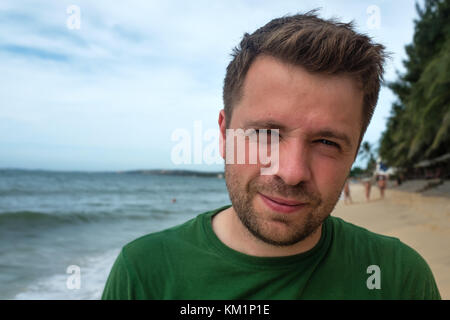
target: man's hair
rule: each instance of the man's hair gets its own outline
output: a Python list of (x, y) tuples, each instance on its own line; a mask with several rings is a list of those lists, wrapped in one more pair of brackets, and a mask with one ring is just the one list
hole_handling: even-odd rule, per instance
[(226, 125), (228, 129), (231, 119), (233, 108), (242, 97), (242, 90), (246, 74), (255, 58), (260, 55), (268, 55), (290, 64), (301, 66), (310, 72), (334, 75), (339, 74), (348, 74), (358, 81), (364, 93), (362, 128), (360, 138), (360, 142), (371, 120), (378, 98), (381, 83), (383, 79), (383, 66), (387, 55), (384, 51), (385, 47), (380, 44), (373, 43), (369, 37), (358, 33), (353, 30), (353, 23), (341, 23), (334, 20), (326, 20), (319, 18), (316, 14), (317, 9), (303, 14), (298, 14), (274, 19), (251, 34), (245, 33), (239, 45), (233, 49), (232, 60), (228, 65), (224, 82), (223, 95)]

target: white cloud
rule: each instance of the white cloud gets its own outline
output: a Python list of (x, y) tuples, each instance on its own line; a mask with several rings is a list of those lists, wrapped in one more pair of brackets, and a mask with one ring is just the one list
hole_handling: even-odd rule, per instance
[[(41, 157), (39, 150), (44, 154), (48, 168), (62, 167), (52, 145), (86, 149), (79, 153), (79, 161), (67, 162), (68, 169), (89, 169), (89, 158), (97, 157), (91, 166), (98, 168), (102, 162), (94, 148), (109, 148), (111, 155), (116, 147), (116, 158), (113, 162), (110, 155), (103, 160), (104, 168), (137, 166), (139, 160), (131, 161), (134, 151), (136, 159), (143, 158), (142, 167), (170, 166), (171, 132), (178, 128), (190, 129), (195, 120), (202, 120), (206, 128), (216, 128), (218, 112), (222, 106), (222, 82), (232, 48), (238, 44), (243, 33), (253, 31), (275, 17), (321, 7), (323, 17), (338, 16), (347, 22), (355, 18), (361, 31), (369, 33), (387, 45), (389, 50), (395, 52), (394, 60), (388, 68), (389, 80), (395, 76), (393, 70), (400, 68), (404, 45), (411, 40), (414, 5), (407, 1), (356, 1), (340, 2), (320, 0), (307, 2), (303, 1), (129, 1), (125, 2), (97, 1), (76, 1), (81, 10), (81, 30), (69, 30), (66, 25), (66, 8), (73, 3), (69, 1), (6, 1), (0, 3), (0, 98), (0, 146), (2, 157), (1, 166), (37, 166), (31, 159)], [(377, 110), (374, 121), (367, 134), (370, 141), (378, 139), (392, 96), (385, 95), (379, 99), (384, 105)], [(366, 8), (372, 4), (379, 5), (381, 12), (381, 30), (366, 30)], [(403, 15), (397, 16), (392, 12), (402, 7)], [(40, 145), (32, 152), (29, 145)], [(76, 152), (70, 155), (76, 159)]]

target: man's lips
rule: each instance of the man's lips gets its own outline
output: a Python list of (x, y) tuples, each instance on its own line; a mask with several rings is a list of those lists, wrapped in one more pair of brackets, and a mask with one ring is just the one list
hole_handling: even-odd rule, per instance
[(301, 202), (294, 200), (285, 199), (271, 196), (267, 196), (261, 193), (258, 193), (261, 197), (264, 203), (272, 210), (284, 213), (288, 213), (296, 211), (305, 206), (308, 203)]
[(283, 205), (295, 206), (300, 205), (305, 203), (303, 203), (295, 200), (291, 200), (280, 198), (275, 197), (271, 196), (269, 196), (259, 193), (263, 196), (273, 201)]

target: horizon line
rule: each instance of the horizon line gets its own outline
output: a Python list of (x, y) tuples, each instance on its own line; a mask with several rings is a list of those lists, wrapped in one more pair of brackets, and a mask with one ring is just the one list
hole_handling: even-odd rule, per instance
[(143, 171), (161, 171), (174, 172), (179, 171), (192, 172), (215, 173), (222, 173), (225, 171), (215, 170), (202, 170), (184, 169), (186, 168), (180, 169), (159, 168), (135, 169), (125, 169), (117, 170), (113, 169), (107, 170), (89, 170), (83, 169), (85, 170), (71, 169), (50, 169), (34, 168), (30, 169), (30, 168), (6, 167), (0, 167), (0, 171), (14, 170), (21, 171), (38, 171), (61, 172), (99, 172), (103, 173), (106, 172), (119, 173)]

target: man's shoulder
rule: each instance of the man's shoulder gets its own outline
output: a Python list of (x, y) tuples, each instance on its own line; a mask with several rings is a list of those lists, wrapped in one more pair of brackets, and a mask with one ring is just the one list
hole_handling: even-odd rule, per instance
[(171, 227), (144, 235), (133, 240), (123, 246), (123, 252), (129, 257), (134, 257), (147, 256), (151, 253), (153, 255), (164, 250), (171, 248), (175, 248), (180, 249), (190, 245), (194, 242), (199, 241), (205, 220), (210, 216), (224, 208), (220, 208), (213, 210), (204, 212), (184, 222)]
[(353, 271), (352, 276), (359, 274), (362, 278), (355, 277), (360, 282), (371, 274), (378, 274), (381, 278), (381, 284), (384, 294), (383, 298), (394, 299), (404, 298), (409, 299), (440, 299), (440, 295), (432, 272), (427, 262), (417, 251), (399, 239), (395, 237), (380, 234), (346, 221), (337, 217), (330, 217), (333, 233), (333, 244), (330, 251), (330, 258), (335, 267), (337, 261), (341, 265), (343, 274), (351, 269)]
[(345, 249), (350, 250), (354, 253), (361, 253), (371, 258), (378, 258), (389, 261), (392, 263), (399, 263), (409, 269), (413, 270), (416, 268), (429, 270), (428, 265), (422, 256), (413, 248), (396, 237), (380, 234), (369, 230), (365, 228), (346, 221), (341, 218), (335, 217), (330, 217), (333, 225), (334, 237), (334, 242), (339, 246), (345, 247)]
[(351, 241), (367, 241), (375, 245), (380, 245), (395, 246), (401, 244), (401, 242), (398, 238), (377, 233), (347, 221), (339, 217), (331, 216), (330, 215), (330, 219), (333, 226), (334, 235), (337, 239), (341, 239), (345, 238)]
[(166, 246), (171, 245), (181, 240), (186, 233), (187, 230), (195, 229), (195, 226), (200, 222), (201, 218), (205, 213), (203, 213), (180, 224), (158, 231), (152, 232), (137, 238), (129, 242), (123, 246), (123, 251), (129, 256), (138, 256), (142, 254), (147, 254), (156, 250), (162, 249)]

